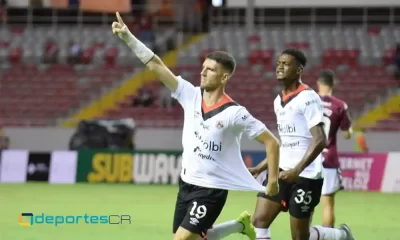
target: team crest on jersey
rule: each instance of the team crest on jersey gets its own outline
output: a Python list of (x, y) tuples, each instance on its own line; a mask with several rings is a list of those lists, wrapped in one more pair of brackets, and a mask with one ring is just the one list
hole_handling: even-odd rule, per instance
[(197, 111), (195, 111), (195, 118), (199, 118), (201, 115), (201, 113)]
[(218, 121), (216, 125), (216, 128), (221, 129), (225, 126), (224, 125), (222, 121)]

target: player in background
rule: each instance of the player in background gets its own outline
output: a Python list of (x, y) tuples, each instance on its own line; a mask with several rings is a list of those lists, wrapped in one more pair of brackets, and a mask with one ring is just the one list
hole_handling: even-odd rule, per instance
[[(323, 183), (322, 151), (327, 145), (327, 139), (324, 128), (323, 104), (319, 95), (313, 90), (301, 81), (301, 77), (307, 60), (303, 52), (295, 49), (285, 49), (279, 58), (276, 69), (277, 79), (283, 84), (283, 90), (276, 98), (274, 102), (274, 109), (277, 117), (278, 129), (281, 140), (279, 167), (281, 171), (279, 177), (279, 194), (271, 197), (259, 193), (253, 220), (253, 224), (256, 228), (257, 239), (271, 239), (270, 226), (281, 211), (288, 211), (290, 215), (291, 236), (293, 240), (354, 240), (352, 234), (347, 225), (342, 225), (337, 229), (315, 226), (310, 228), (312, 215), (315, 207), (319, 204)], [(264, 161), (254, 168), (249, 169), (253, 175), (257, 175), (266, 168), (268, 163)], [(264, 184), (269, 184), (267, 178)]]
[(335, 75), (333, 71), (326, 69), (319, 73), (317, 82), (318, 92), (322, 100), (324, 108), (324, 124), (325, 132), (328, 137), (328, 144), (323, 153), (324, 159), (323, 166), (325, 169), (321, 200), (323, 209), (323, 226), (333, 228), (335, 223), (334, 205), (335, 203), (335, 194), (342, 189), (341, 181), (340, 166), (337, 147), (337, 133), (340, 128), (343, 132), (344, 138), (348, 139), (352, 136), (351, 121), (347, 108), (348, 109), (347, 105), (344, 101), (332, 96), (335, 85)]
[[(184, 110), (184, 124), (182, 138), (183, 151), (182, 158), (182, 169), (179, 181), (179, 189), (175, 209), (173, 225), (173, 240), (197, 240), (206, 234), (208, 240), (218, 240), (233, 233), (242, 233), (248, 236), (250, 240), (255, 239), (255, 230), (251, 223), (250, 215), (245, 212), (236, 220), (217, 225), (210, 229), (220, 214), (225, 204), (229, 190), (250, 191), (262, 192), (271, 196), (278, 194), (279, 154), (279, 141), (266, 127), (263, 123), (256, 119), (242, 106), (233, 101), (224, 91), (226, 84), (234, 72), (236, 65), (234, 58), (226, 52), (213, 52), (208, 55), (202, 66), (200, 87), (196, 87), (179, 76), (175, 76), (154, 53), (130, 33), (119, 14), (117, 13), (118, 22), (113, 22), (112, 27), (113, 33), (118, 35), (141, 61), (149, 68), (168, 89), (172, 91), (172, 95), (182, 106)], [(243, 134), (262, 143), (266, 148), (269, 169), (268, 184), (265, 188), (255, 180), (246, 167), (242, 158), (240, 148), (240, 141)]]

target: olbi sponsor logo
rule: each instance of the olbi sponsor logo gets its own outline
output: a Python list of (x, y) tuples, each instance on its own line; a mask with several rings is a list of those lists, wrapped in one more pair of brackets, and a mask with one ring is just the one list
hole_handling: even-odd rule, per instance
[(278, 129), (280, 133), (295, 133), (296, 131), (296, 126), (293, 124), (278, 124)]
[(217, 143), (216, 143), (213, 141), (209, 141), (207, 142), (203, 142), (203, 147), (207, 150), (217, 152), (222, 151), (222, 144), (221, 142)]

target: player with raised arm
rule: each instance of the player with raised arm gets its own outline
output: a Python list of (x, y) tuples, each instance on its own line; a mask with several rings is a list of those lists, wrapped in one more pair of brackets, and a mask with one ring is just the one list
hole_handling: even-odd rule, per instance
[[(288, 211), (290, 215), (291, 236), (293, 240), (353, 240), (352, 234), (347, 225), (341, 225), (339, 229), (327, 228), (320, 226), (310, 227), (312, 215), (315, 207), (319, 204), (323, 182), (322, 150), (327, 146), (327, 139), (324, 129), (323, 102), (317, 93), (300, 80), (307, 61), (303, 52), (295, 49), (285, 49), (279, 58), (276, 69), (277, 79), (283, 84), (283, 90), (276, 98), (274, 102), (274, 110), (277, 117), (278, 129), (281, 140), (280, 157), (279, 195), (269, 196), (259, 193), (253, 220), (253, 224), (256, 228), (257, 239), (270, 239), (270, 225), (281, 211)], [(250, 170), (254, 176), (268, 167), (265, 161)], [(268, 177), (264, 183), (268, 184)]]
[(322, 100), (324, 108), (324, 116), (325, 132), (328, 137), (328, 144), (323, 153), (324, 158), (323, 167), (325, 168), (324, 181), (322, 189), (322, 198), (321, 196), (323, 212), (323, 226), (333, 228), (335, 223), (334, 205), (335, 201), (335, 194), (342, 189), (341, 182), (340, 166), (337, 148), (336, 144), (337, 140), (337, 133), (340, 128), (343, 132), (344, 138), (349, 139), (352, 133), (351, 125), (351, 121), (347, 108), (348, 110), (347, 104), (343, 101), (331, 95), (335, 87), (335, 75), (333, 71), (326, 69), (319, 73), (317, 82), (318, 92)]
[[(226, 84), (234, 72), (236, 65), (234, 58), (226, 52), (213, 52), (208, 55), (202, 66), (200, 87), (196, 87), (179, 76), (175, 76), (154, 53), (130, 33), (117, 12), (118, 22), (112, 23), (112, 29), (130, 48), (134, 53), (158, 78), (166, 87), (172, 91), (172, 96), (180, 103), (184, 110), (184, 123), (182, 139), (183, 150), (182, 159), (182, 169), (179, 181), (179, 189), (175, 209), (173, 225), (174, 240), (196, 240), (206, 234), (208, 240), (218, 240), (233, 233), (242, 233), (248, 236), (251, 240), (255, 239), (255, 230), (251, 223), (250, 215), (245, 212), (236, 220), (218, 225), (209, 230), (217, 219), (225, 204), (229, 190), (250, 191), (262, 192), (271, 196), (278, 194), (279, 154), (279, 142), (263, 123), (256, 119), (242, 106), (233, 101), (224, 91)], [(248, 171), (241, 156), (240, 141), (242, 134), (256, 140), (265, 145), (268, 157), (269, 173), (267, 186), (265, 187), (258, 183)]]

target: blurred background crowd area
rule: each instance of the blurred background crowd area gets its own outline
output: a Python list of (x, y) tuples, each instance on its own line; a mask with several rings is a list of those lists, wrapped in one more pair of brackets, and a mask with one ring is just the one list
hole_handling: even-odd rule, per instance
[[(318, 71), (327, 68), (335, 70), (339, 83), (334, 94), (347, 102), (356, 127), (361, 131), (400, 131), (400, 27), (400, 5), (389, 0), (309, 1), (298, 2), (291, 0), (287, 2), (251, 0), (90, 0), (1, 0), (0, 15), (0, 118), (1, 126), (15, 128), (42, 127), (75, 127), (82, 120), (133, 118), (138, 128), (178, 128), (182, 126), (183, 112), (179, 105), (171, 98), (170, 94), (116, 36), (110, 30), (111, 23), (115, 20), (115, 12), (119, 11), (133, 33), (150, 48), (154, 50), (175, 73), (196, 84), (199, 80), (201, 62), (206, 54), (214, 50), (230, 51), (236, 58), (238, 65), (236, 72), (227, 88), (227, 93), (272, 129), (276, 128), (273, 100), (280, 89), (275, 77), (275, 61), (284, 48), (299, 48), (306, 53), (309, 60), (302, 80), (314, 88)], [(10, 141), (2, 131), (2, 147), (6, 149)]]

